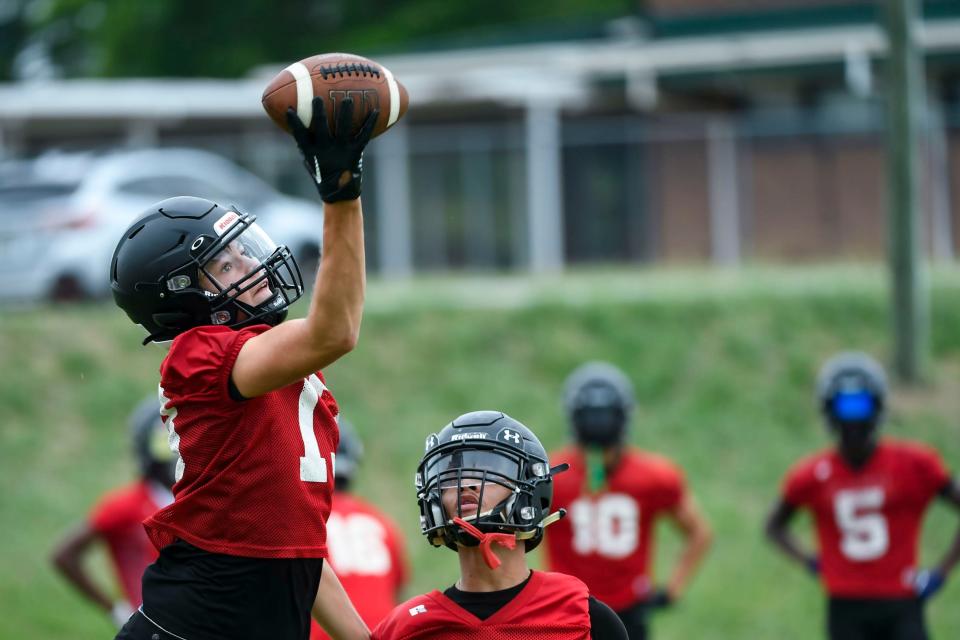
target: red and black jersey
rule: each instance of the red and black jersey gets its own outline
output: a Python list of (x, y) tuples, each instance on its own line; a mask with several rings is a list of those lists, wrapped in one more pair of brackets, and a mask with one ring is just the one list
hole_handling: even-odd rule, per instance
[[(372, 629), (397, 605), (400, 589), (406, 581), (408, 571), (403, 539), (393, 522), (371, 505), (350, 493), (334, 492), (333, 505), (327, 524), (328, 560), (363, 621)], [(314, 621), (311, 632), (311, 640), (323, 640), (329, 638)]]
[(814, 516), (819, 544), (822, 580), (831, 597), (852, 598), (904, 598), (913, 596), (912, 580), (916, 569), (919, 530), (923, 514), (931, 499), (951, 480), (938, 454), (924, 445), (883, 439), (864, 467), (852, 469), (835, 450), (823, 451), (800, 461), (787, 474), (783, 489), (783, 499), (794, 508), (808, 508)]
[(594, 596), (618, 612), (648, 598), (651, 588), (650, 558), (652, 553), (654, 524), (659, 515), (678, 506), (685, 495), (685, 484), (682, 471), (666, 458), (632, 448), (626, 448), (602, 491), (592, 495), (586, 488), (586, 467), (582, 450), (578, 447), (569, 447), (550, 456), (551, 464), (569, 463), (571, 469), (554, 477), (554, 508), (567, 508), (567, 516), (548, 528), (545, 536), (548, 566), (552, 570), (576, 576), (585, 582)]
[(92, 509), (88, 518), (89, 527), (100, 536), (106, 544), (124, 594), (129, 603), (136, 608), (141, 602), (141, 578), (146, 567), (157, 558), (157, 552), (145, 534), (142, 522), (168, 502), (169, 498), (168, 492), (151, 486), (145, 479), (106, 493)]
[(319, 372), (299, 382), (244, 401), (236, 401), (229, 396), (228, 380), (240, 349), (246, 341), (271, 327), (259, 325), (239, 330), (213, 326), (197, 327), (178, 336), (161, 366), (162, 413), (170, 435), (171, 446), (179, 453), (174, 503), (147, 520), (144, 526), (158, 550), (179, 538), (207, 552), (258, 558), (321, 558), (326, 556), (325, 522), (329, 512), (333, 480), (333, 459), (339, 437), (336, 419), (339, 409)]
[(481, 620), (438, 591), (418, 596), (400, 605), (373, 631), (372, 640), (587, 640), (591, 637), (587, 586), (574, 577), (561, 574), (533, 571), (528, 583), (513, 600), (485, 620)]

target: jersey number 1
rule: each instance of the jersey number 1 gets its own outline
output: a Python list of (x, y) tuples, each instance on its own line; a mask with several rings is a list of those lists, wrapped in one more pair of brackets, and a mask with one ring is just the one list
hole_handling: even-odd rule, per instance
[(328, 477), (326, 461), (320, 453), (318, 443), (314, 429), (314, 411), (325, 386), (314, 373), (305, 379), (299, 400), (298, 413), (298, 419), (300, 431), (304, 446), (304, 455), (300, 459), (300, 480), (307, 482), (328, 482)]
[(868, 561), (883, 556), (889, 547), (889, 535), (887, 522), (880, 510), (883, 506), (885, 497), (883, 489), (878, 486), (859, 490), (845, 490), (837, 492), (834, 501), (834, 511), (837, 525), (843, 535), (840, 545), (842, 553), (852, 561)]

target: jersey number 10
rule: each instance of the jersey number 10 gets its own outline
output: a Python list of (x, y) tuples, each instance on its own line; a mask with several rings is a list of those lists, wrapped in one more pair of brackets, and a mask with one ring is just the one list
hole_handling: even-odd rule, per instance
[(580, 497), (569, 506), (573, 532), (573, 547), (576, 553), (583, 555), (594, 553), (608, 558), (619, 559), (629, 556), (637, 547), (639, 535), (639, 508), (635, 500), (628, 495), (613, 493), (600, 496), (595, 500), (589, 497)]

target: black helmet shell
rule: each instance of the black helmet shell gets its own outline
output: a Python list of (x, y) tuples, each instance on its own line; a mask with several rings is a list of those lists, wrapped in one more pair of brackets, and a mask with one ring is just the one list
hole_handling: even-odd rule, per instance
[[(418, 503), (421, 513), (421, 531), (434, 546), (445, 545), (455, 551), (459, 545), (472, 546), (477, 544), (477, 540), (463, 531), (445, 512), (441, 499), (441, 479), (458, 480), (460, 477), (483, 478), (483, 483), (492, 482), (511, 485), (514, 493), (488, 513), (464, 518), (483, 532), (502, 532), (513, 533), (523, 540), (527, 551), (534, 549), (542, 540), (545, 518), (550, 514), (553, 492), (552, 477), (546, 451), (534, 433), (522, 423), (499, 411), (476, 411), (459, 416), (438, 432), (426, 436), (424, 455), (417, 469), (416, 480)], [(477, 461), (478, 466), (470, 466), (469, 460)]]

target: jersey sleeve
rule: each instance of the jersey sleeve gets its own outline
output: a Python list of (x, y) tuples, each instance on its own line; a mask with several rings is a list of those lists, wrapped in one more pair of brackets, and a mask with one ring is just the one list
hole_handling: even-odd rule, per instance
[(915, 458), (914, 463), (916, 470), (914, 474), (922, 499), (928, 499), (936, 495), (950, 482), (951, 477), (939, 453), (933, 448), (920, 445), (915, 448), (914, 454)]
[(181, 334), (174, 341), (161, 369), (161, 386), (167, 391), (179, 395), (189, 392), (192, 398), (222, 402), (229, 401), (228, 380), (240, 350), (247, 340), (269, 328), (264, 325), (235, 330), (225, 327), (210, 326), (200, 327)]
[(813, 464), (807, 459), (797, 464), (787, 472), (782, 484), (781, 496), (784, 501), (796, 509), (806, 506), (811, 501), (814, 486)]
[(685, 477), (683, 471), (674, 463), (665, 459), (657, 460), (655, 470), (657, 481), (657, 508), (669, 511), (674, 509), (680, 505), (684, 498), (687, 490)]
[(107, 494), (94, 505), (88, 517), (88, 522), (92, 530), (101, 535), (137, 524), (141, 522), (140, 511), (132, 498), (129, 491), (122, 489)]

